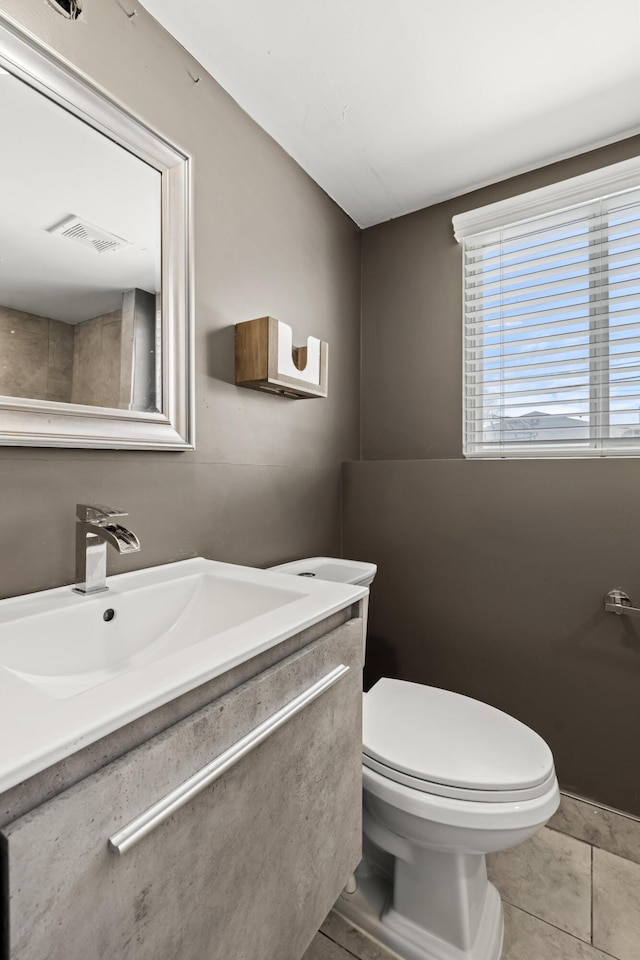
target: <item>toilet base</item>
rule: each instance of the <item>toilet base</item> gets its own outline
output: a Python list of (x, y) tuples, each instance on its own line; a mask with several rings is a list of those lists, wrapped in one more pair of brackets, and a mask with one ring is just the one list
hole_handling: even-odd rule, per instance
[(402, 960), (499, 960), (502, 951), (503, 931), (503, 920), (500, 896), (494, 886), (489, 883), (486, 897), (474, 944), (468, 950), (462, 950), (400, 914), (392, 906), (392, 882), (369, 869), (364, 861), (356, 871), (357, 889), (353, 894), (343, 893), (333, 907), (334, 912), (377, 942), (391, 950)]

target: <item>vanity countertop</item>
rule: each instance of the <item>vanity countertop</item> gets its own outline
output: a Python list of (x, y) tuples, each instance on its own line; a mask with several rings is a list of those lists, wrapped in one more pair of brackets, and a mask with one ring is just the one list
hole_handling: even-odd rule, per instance
[(323, 581), (197, 558), (109, 577), (108, 592), (89, 596), (76, 595), (69, 586), (0, 601), (0, 791), (6, 790), (140, 717), (274, 647), (281, 642), (366, 597), (367, 587)]

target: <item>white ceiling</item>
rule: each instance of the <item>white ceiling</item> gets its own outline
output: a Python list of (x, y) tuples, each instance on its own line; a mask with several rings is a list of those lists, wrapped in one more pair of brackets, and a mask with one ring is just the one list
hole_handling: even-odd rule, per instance
[[(153, 292), (159, 291), (161, 178), (156, 170), (20, 80), (5, 72), (0, 75), (0, 128), (3, 134), (0, 155), (0, 290), (0, 305), (42, 316), (73, 323), (106, 313), (121, 306), (123, 291), (137, 287)], [(124, 249), (100, 253), (48, 231), (73, 214), (130, 242)]]
[(640, 131), (640, 5), (637, 0), (410, 0), (156, 0), (143, 0), (145, 6), (238, 102), (360, 226), (368, 226)]

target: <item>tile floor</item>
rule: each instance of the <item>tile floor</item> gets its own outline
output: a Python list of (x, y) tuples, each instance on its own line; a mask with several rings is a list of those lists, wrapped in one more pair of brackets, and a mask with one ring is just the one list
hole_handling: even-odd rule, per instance
[[(525, 844), (488, 858), (488, 875), (500, 891), (503, 901), (505, 921), (505, 936), (502, 960), (640, 960), (640, 819), (563, 794), (560, 809), (548, 826)], [(330, 913), (302, 960), (392, 960), (395, 955), (354, 929), (334, 914)]]
[(390, 952), (353, 928), (341, 918), (332, 913), (327, 918), (305, 954), (302, 960), (354, 960), (395, 960), (396, 955)]
[[(599, 960), (610, 957), (620, 960), (640, 960), (640, 821), (636, 818), (563, 794), (560, 810), (546, 828), (521, 846), (487, 857), (488, 874), (511, 912), (510, 940), (505, 945), (504, 960), (542, 960), (550, 954), (562, 960)], [(528, 954), (524, 945), (529, 935)], [(555, 944), (547, 951), (546, 942)]]
[[(502, 960), (611, 960), (611, 956), (600, 951), (555, 927), (508, 904), (504, 904), (505, 926), (505, 936)], [(340, 918), (331, 914), (304, 955), (303, 960), (395, 960), (397, 956), (349, 926)]]

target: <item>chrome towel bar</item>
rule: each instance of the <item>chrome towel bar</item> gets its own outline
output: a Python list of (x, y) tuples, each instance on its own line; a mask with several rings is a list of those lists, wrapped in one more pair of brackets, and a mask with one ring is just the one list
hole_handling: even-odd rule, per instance
[(332, 686), (349, 671), (349, 667), (342, 664), (333, 669), (218, 756), (169, 793), (156, 802), (107, 840), (110, 849), (122, 855), (223, 774), (284, 724)]

